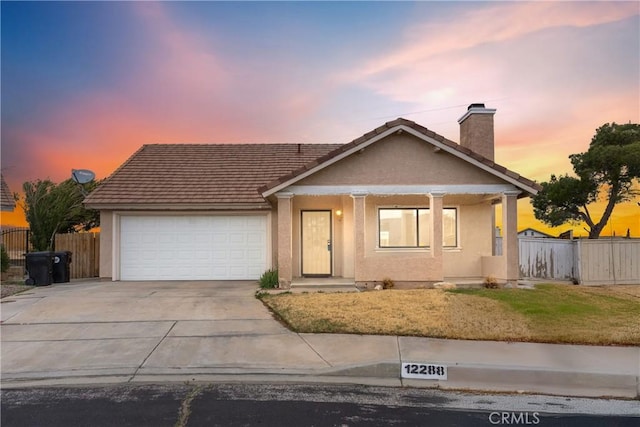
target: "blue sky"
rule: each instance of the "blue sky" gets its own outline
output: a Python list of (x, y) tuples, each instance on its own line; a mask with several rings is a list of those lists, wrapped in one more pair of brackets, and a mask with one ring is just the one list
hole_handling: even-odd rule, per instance
[(449, 138), (458, 140), (458, 119), (470, 103), (483, 102), (496, 110), (496, 161), (533, 179), (546, 181), (551, 173), (570, 172), (569, 154), (586, 150), (596, 128), (607, 122), (640, 122), (640, 2), (6, 2), (0, 3), (2, 56), (2, 171), (10, 186), (17, 191), (23, 181), (49, 177), (57, 181), (67, 178), (72, 167), (94, 169), (99, 177), (106, 177), (143, 143), (182, 142), (347, 142), (398, 116), (413, 120)]

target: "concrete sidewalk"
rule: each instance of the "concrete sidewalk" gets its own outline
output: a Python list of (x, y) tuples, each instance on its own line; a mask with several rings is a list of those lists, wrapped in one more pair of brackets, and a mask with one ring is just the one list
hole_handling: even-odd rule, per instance
[[(132, 382), (194, 381), (291, 381), (374, 384), (379, 385), (540, 393), (573, 396), (637, 398), (639, 394), (640, 348), (444, 340), (427, 338), (322, 334), (298, 334), (290, 331), (274, 320), (262, 303), (254, 298), (255, 282), (227, 282), (110, 283), (95, 281), (50, 286), (1, 300), (2, 366), (2, 388), (41, 385)], [(401, 379), (401, 363), (444, 364), (448, 370), (447, 380)]]

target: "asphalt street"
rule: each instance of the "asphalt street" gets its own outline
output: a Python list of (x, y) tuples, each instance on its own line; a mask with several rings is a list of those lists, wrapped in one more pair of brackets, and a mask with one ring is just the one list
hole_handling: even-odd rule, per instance
[(511, 425), (569, 426), (636, 426), (640, 421), (638, 401), (554, 397), (550, 396), (467, 393), (433, 390), (355, 385), (206, 383), (180, 384), (31, 388), (3, 390), (1, 421), (2, 426), (50, 426), (54, 427), (93, 426), (176, 426), (390, 426), (478, 426)]

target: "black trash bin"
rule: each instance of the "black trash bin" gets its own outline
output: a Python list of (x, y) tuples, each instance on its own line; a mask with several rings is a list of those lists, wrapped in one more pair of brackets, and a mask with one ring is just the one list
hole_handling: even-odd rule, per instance
[(60, 252), (54, 252), (52, 261), (53, 263), (53, 283), (63, 283), (70, 282), (70, 268), (72, 252), (68, 251), (64, 251)]
[(29, 276), (25, 283), (28, 285), (43, 286), (47, 286), (53, 284), (53, 252), (46, 251), (44, 252), (32, 252), (26, 254), (26, 268)]

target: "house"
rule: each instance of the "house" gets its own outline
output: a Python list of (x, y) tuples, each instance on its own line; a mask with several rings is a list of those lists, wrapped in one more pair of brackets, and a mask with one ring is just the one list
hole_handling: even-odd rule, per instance
[(532, 228), (527, 228), (518, 232), (518, 237), (535, 238), (553, 238), (554, 236), (548, 234)]
[[(341, 277), (366, 287), (390, 277), (397, 285), (420, 286), (444, 280), (478, 280), (491, 274), (504, 282), (518, 280), (517, 199), (536, 194), (540, 185), (494, 163), (493, 116), (496, 110), (485, 108), (484, 104), (471, 104), (460, 120), (460, 145), (416, 123), (401, 118), (385, 124), (346, 144), (274, 144), (144, 145), (85, 200), (88, 207), (101, 210), (101, 277), (117, 280), (226, 280), (257, 279), (266, 269), (277, 268), (282, 288), (302, 277)], [(495, 222), (494, 205), (501, 202), (504, 237), (502, 256), (494, 256), (493, 244)]]
[(13, 212), (15, 208), (15, 201), (4, 178), (4, 176), (0, 173), (0, 210), (2, 211)]

